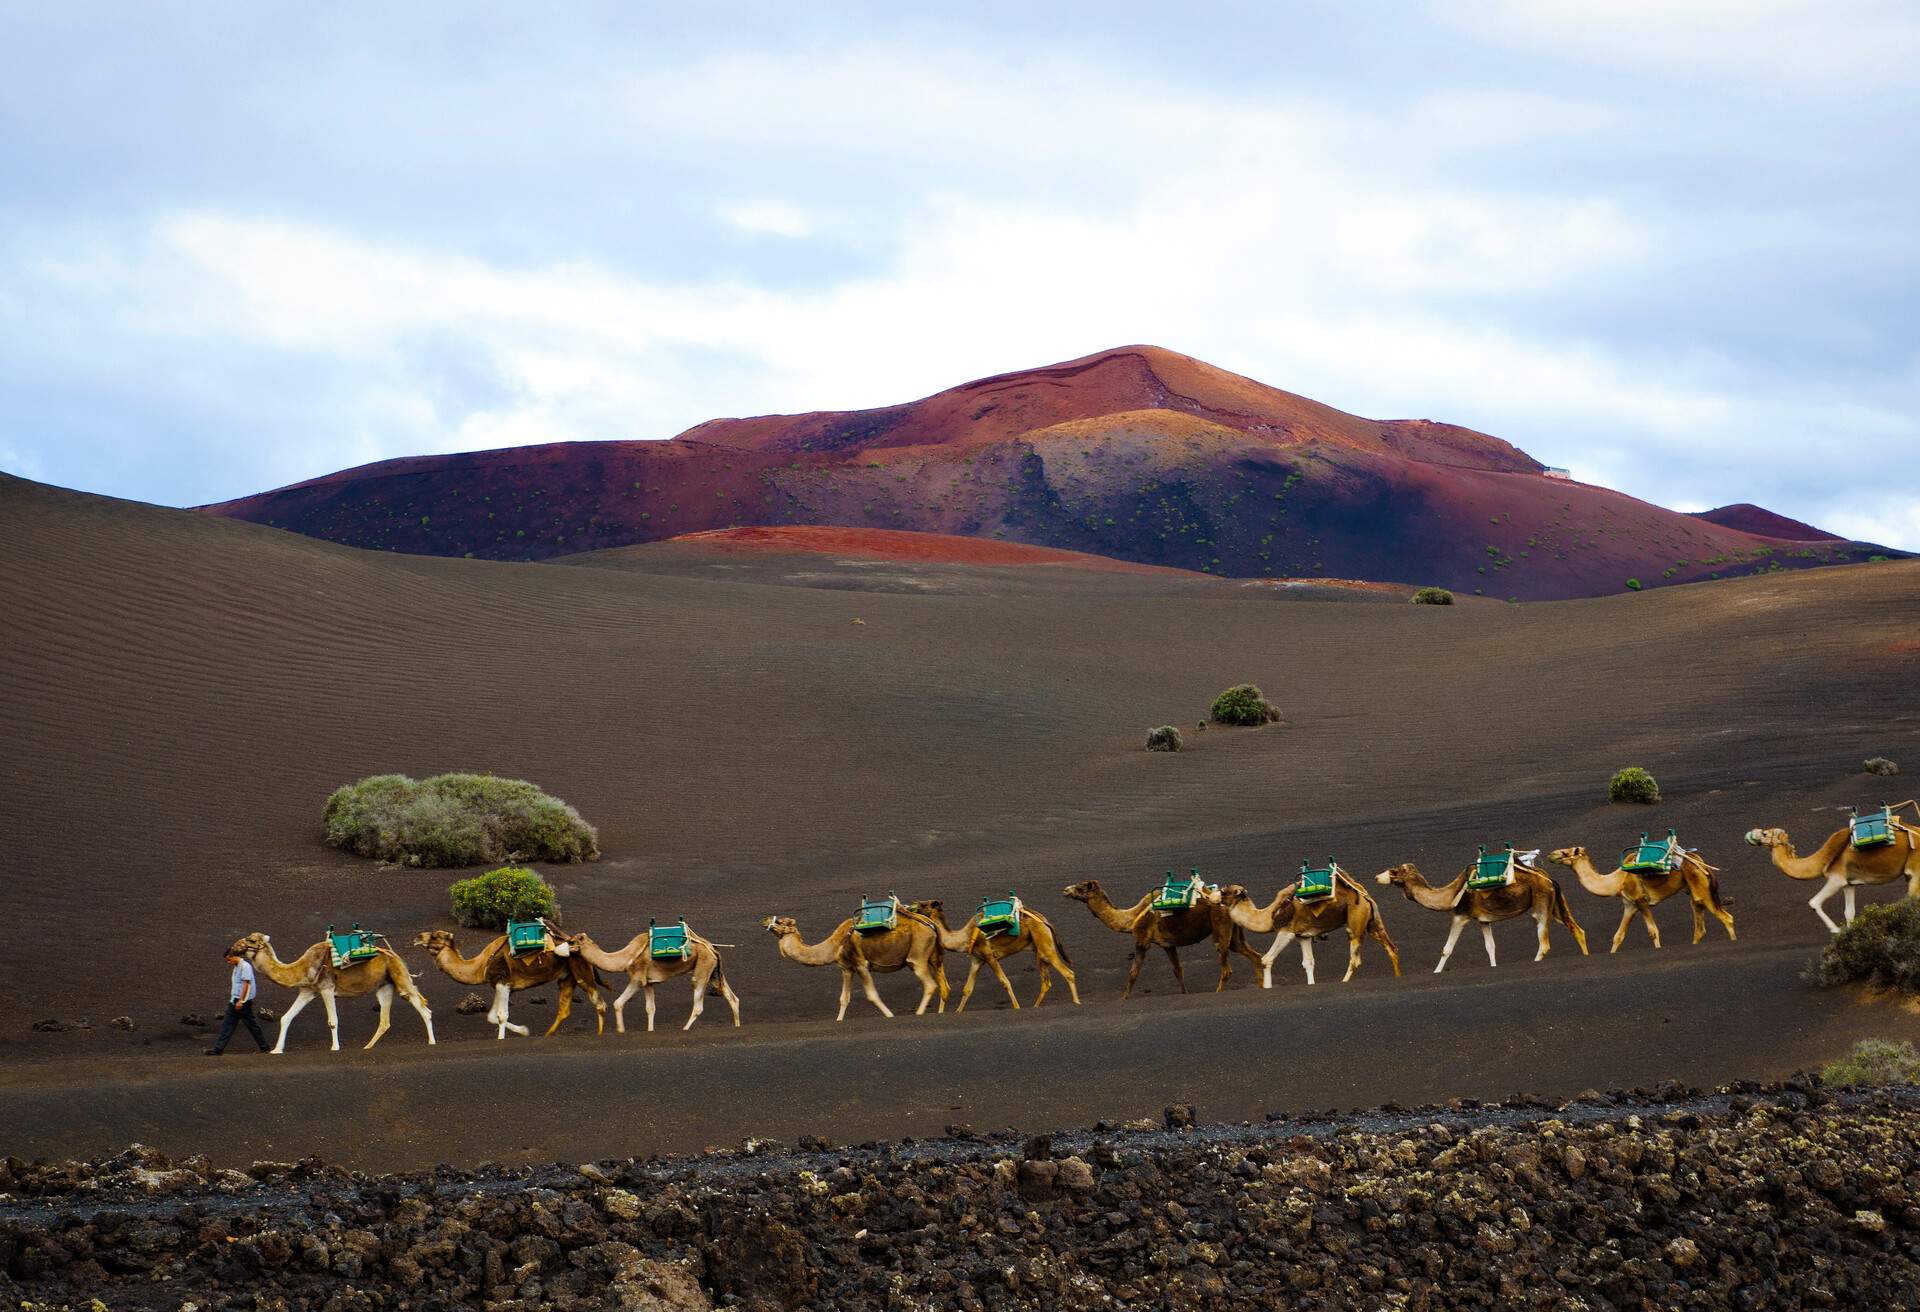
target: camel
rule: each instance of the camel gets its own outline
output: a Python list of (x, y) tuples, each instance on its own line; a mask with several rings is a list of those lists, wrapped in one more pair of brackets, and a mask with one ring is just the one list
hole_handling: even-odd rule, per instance
[(894, 1015), (880, 997), (871, 973), (911, 969), (924, 990), (915, 1014), (922, 1016), (938, 988), (939, 1010), (943, 1013), (949, 992), (938, 929), (929, 921), (900, 910), (893, 929), (864, 935), (853, 932), (854, 919), (843, 920), (827, 938), (815, 944), (805, 944), (792, 917), (768, 916), (761, 923), (776, 938), (781, 956), (807, 966), (837, 965), (843, 974), (837, 1021), (844, 1021), (855, 976), (860, 978), (864, 995), (886, 1018)]
[(1431, 886), (1412, 862), (1398, 865), (1376, 875), (1377, 883), (1399, 885), (1407, 898), (1430, 910), (1450, 912), (1453, 923), (1434, 974), (1443, 972), (1465, 925), (1472, 920), (1480, 924), (1490, 967), (1497, 966), (1492, 924), (1524, 914), (1531, 914), (1537, 925), (1538, 948), (1534, 961), (1542, 960), (1549, 950), (1548, 919), (1557, 919), (1571, 931), (1583, 955), (1589, 953), (1584, 932), (1574, 917), (1558, 883), (1542, 871), (1516, 861), (1513, 882), (1507, 886), (1481, 890), (1465, 889), (1471, 866), (1444, 886)]
[(1651, 909), (1683, 889), (1689, 896), (1693, 927), (1692, 943), (1699, 944), (1707, 933), (1703, 911), (1712, 915), (1723, 926), (1730, 940), (1737, 940), (1733, 916), (1721, 898), (1717, 877), (1718, 869), (1710, 866), (1694, 851), (1685, 851), (1677, 867), (1663, 872), (1636, 872), (1618, 868), (1604, 875), (1593, 866), (1585, 848), (1577, 846), (1554, 850), (1549, 859), (1571, 869), (1585, 891), (1600, 897), (1619, 897), (1625, 904), (1621, 921), (1611, 942), (1610, 953), (1618, 953), (1636, 914), (1642, 918), (1655, 949), (1661, 948), (1660, 934)]
[(406, 965), (391, 948), (383, 946), (375, 957), (334, 968), (330, 944), (324, 939), (310, 947), (292, 962), (280, 961), (266, 933), (248, 933), (230, 947), (228, 954), (246, 957), (270, 979), (284, 987), (297, 990), (296, 998), (282, 1015), (274, 1055), (283, 1055), (289, 1028), (295, 1016), (318, 995), (326, 1011), (333, 1051), (340, 1051), (336, 998), (376, 994), (381, 1014), (375, 1031), (363, 1048), (371, 1049), (389, 1029), (391, 1004), (396, 991), (408, 1000), (424, 1021), (429, 1045), (436, 1043), (430, 1009)]
[(420, 931), (413, 944), (426, 949), (443, 972), (461, 984), (493, 986), (494, 1000), (486, 1018), (496, 1026), (496, 1039), (503, 1039), (508, 1031), (527, 1037), (531, 1030), (509, 1021), (510, 994), (554, 982), (559, 984), (556, 1014), (545, 1035), (551, 1036), (570, 1015), (575, 988), (584, 990), (597, 1015), (597, 1034), (603, 1035), (606, 1005), (600, 995), (599, 982), (591, 966), (577, 957), (564, 957), (552, 950), (520, 955), (506, 951), (506, 935), (495, 936), (475, 957), (463, 957), (448, 930)]
[(1021, 1008), (1013, 988), (1000, 963), (1002, 959), (1030, 949), (1035, 953), (1040, 986), (1032, 1006), (1040, 1006), (1051, 987), (1050, 967), (1064, 978), (1075, 1006), (1080, 1005), (1075, 974), (1065, 950), (1051, 924), (1038, 912), (1023, 905), (1019, 912), (1019, 933), (983, 934), (978, 928), (980, 916), (977, 912), (957, 930), (948, 927), (940, 899), (910, 903), (906, 910), (931, 922), (937, 930), (943, 951), (966, 953), (972, 960), (955, 1013), (964, 1012), (982, 964), (987, 964), (1006, 991), (1013, 1009)]
[(1376, 901), (1344, 868), (1335, 867), (1335, 886), (1333, 894), (1301, 902), (1296, 896), (1298, 882), (1281, 889), (1270, 906), (1256, 907), (1243, 885), (1225, 885), (1210, 897), (1226, 909), (1234, 924), (1248, 933), (1279, 932), (1272, 945), (1262, 957), (1263, 988), (1271, 988), (1273, 962), (1293, 939), (1300, 940), (1304, 972), (1309, 986), (1315, 983), (1314, 941), (1344, 927), (1350, 946), (1349, 964), (1342, 982), (1349, 982), (1361, 964), (1362, 940), (1369, 935), (1379, 941), (1389, 957), (1396, 978), (1401, 972), (1397, 948), (1385, 928)]
[(1223, 991), (1232, 973), (1230, 954), (1237, 952), (1258, 963), (1263, 959), (1248, 945), (1243, 931), (1233, 923), (1224, 908), (1205, 900), (1180, 910), (1154, 911), (1151, 905), (1156, 892), (1150, 891), (1129, 909), (1114, 906), (1097, 880), (1090, 879), (1064, 888), (1063, 895), (1084, 903), (1107, 928), (1133, 936), (1134, 946), (1122, 1000), (1129, 998), (1146, 955), (1153, 946), (1164, 949), (1182, 993), (1187, 991), (1177, 949), (1211, 938), (1220, 959), (1220, 974), (1215, 992)]
[(596, 969), (630, 976), (628, 986), (613, 1002), (617, 1033), (624, 1033), (624, 1006), (636, 991), (645, 989), (646, 1032), (653, 1033), (655, 1020), (654, 984), (691, 971), (692, 975), (692, 1008), (682, 1031), (690, 1029), (702, 1013), (709, 983), (716, 985), (731, 1009), (735, 1028), (740, 1025), (739, 999), (725, 978), (722, 962), (715, 945), (689, 929), (686, 933), (686, 951), (678, 960), (651, 958), (652, 928), (635, 936), (626, 946), (611, 953), (602, 949), (584, 932), (569, 936), (549, 926), (556, 939), (555, 954), (562, 957), (577, 956)]
[(1749, 844), (1768, 848), (1774, 868), (1796, 880), (1824, 879), (1825, 883), (1807, 902), (1832, 933), (1838, 934), (1842, 927), (1834, 923), (1823, 907), (1836, 891), (1844, 890), (1844, 913), (1847, 924), (1855, 919), (1855, 888), (1890, 883), (1906, 877), (1908, 897), (1920, 896), (1920, 832), (1905, 823), (1895, 822), (1893, 842), (1859, 850), (1852, 846), (1849, 825), (1831, 834), (1817, 850), (1803, 857), (1797, 855), (1785, 829), (1763, 828), (1750, 831), (1744, 836)]

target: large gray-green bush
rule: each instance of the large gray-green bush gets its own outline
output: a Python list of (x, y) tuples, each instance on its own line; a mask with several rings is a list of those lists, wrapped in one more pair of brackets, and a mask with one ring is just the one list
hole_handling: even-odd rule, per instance
[(329, 798), (322, 816), (329, 845), (360, 855), (416, 867), (455, 867), (514, 860), (569, 862), (598, 859), (597, 832), (574, 808), (525, 781), (451, 772), (420, 781), (396, 774), (371, 776), (337, 789)]

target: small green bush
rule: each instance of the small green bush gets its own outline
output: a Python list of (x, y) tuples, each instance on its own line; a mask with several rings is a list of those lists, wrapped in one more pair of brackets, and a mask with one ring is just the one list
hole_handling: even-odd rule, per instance
[(519, 867), (504, 867), (450, 884), (449, 891), (453, 919), (463, 926), (486, 929), (504, 929), (509, 919), (558, 918), (558, 905), (554, 891), (535, 871)]
[(1642, 584), (1638, 578), (1629, 578), (1625, 581), (1625, 585), (1628, 589), (1637, 591), (1642, 589)]
[(1209, 718), (1212, 722), (1230, 725), (1256, 726), (1280, 720), (1280, 711), (1268, 701), (1257, 686), (1250, 684), (1233, 686), (1219, 694), (1210, 707)]
[(1867, 907), (1838, 934), (1833, 936), (1810, 973), (1814, 981), (1829, 987), (1860, 983), (1920, 993), (1920, 901), (1905, 898), (1898, 902)]
[(1920, 1053), (1911, 1042), (1880, 1039), (1868, 1039), (1858, 1042), (1846, 1056), (1825, 1066), (1821, 1073), (1822, 1083), (1833, 1086), (1876, 1086), (1920, 1083)]
[(1454, 595), (1445, 588), (1428, 586), (1418, 589), (1410, 599), (1413, 604), (1438, 605), (1454, 605)]
[(529, 860), (567, 862), (598, 859), (597, 832), (570, 806), (546, 794), (529, 782), (453, 772), (418, 781), (396, 774), (372, 776), (336, 790), (328, 799), (322, 816), (328, 844), (355, 854), (417, 867), (461, 867), (493, 861)]
[(1876, 775), (1889, 776), (1899, 774), (1899, 768), (1895, 762), (1888, 758), (1882, 757), (1874, 757), (1863, 761), (1863, 768), (1865, 772)]
[(1631, 766), (1622, 769), (1613, 776), (1609, 785), (1609, 799), (1613, 802), (1652, 804), (1660, 802), (1661, 796), (1657, 782), (1650, 772), (1639, 766)]
[(1149, 731), (1146, 742), (1146, 751), (1180, 752), (1183, 748), (1183, 739), (1178, 729), (1171, 725), (1164, 725)]

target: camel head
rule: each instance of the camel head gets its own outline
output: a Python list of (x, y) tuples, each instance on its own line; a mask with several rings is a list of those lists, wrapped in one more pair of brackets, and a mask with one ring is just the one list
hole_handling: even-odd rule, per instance
[(783, 938), (789, 935), (797, 935), (799, 931), (795, 920), (790, 917), (769, 915), (762, 920), (763, 927), (777, 938)]
[(1771, 848), (1788, 843), (1786, 831), (1776, 828), (1758, 828), (1745, 833), (1745, 841), (1751, 845)]
[(1067, 886), (1063, 891), (1063, 895), (1071, 899), (1082, 902), (1090, 902), (1093, 897), (1103, 892), (1098, 880), (1090, 879)]
[(425, 948), (431, 953), (437, 954), (442, 951), (454, 948), (454, 937), (449, 931), (435, 929), (418, 933), (413, 941), (414, 946)]
[(942, 899), (928, 899), (901, 904), (903, 910), (909, 913), (927, 917), (943, 914), (944, 906)]
[(230, 946), (225, 955), (242, 957), (249, 960), (270, 942), (269, 936), (263, 933), (256, 932), (248, 934), (237, 940)]
[(1245, 887), (1237, 884), (1229, 884), (1205, 891), (1203, 897), (1207, 900), (1229, 909), (1239, 903), (1250, 901), (1250, 895)]
[(1555, 850), (1548, 855), (1550, 860), (1561, 865), (1571, 867), (1580, 860), (1587, 858), (1588, 854), (1585, 848), (1580, 846), (1573, 846)]
[(1408, 862), (1390, 868), (1376, 875), (1376, 882), (1382, 885), (1398, 885), (1409, 898), (1413, 896), (1409, 888), (1409, 882), (1423, 878), (1414, 863)]

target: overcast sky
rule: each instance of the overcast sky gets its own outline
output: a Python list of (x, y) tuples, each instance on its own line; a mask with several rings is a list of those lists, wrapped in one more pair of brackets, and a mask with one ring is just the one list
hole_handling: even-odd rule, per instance
[(1581, 476), (1684, 510), (1747, 499), (1849, 534), (1920, 550), (1920, 9), (1906, 0), (1472, 0), (1463, 3), (957, 4), (940, 20), (901, 17), (911, 6), (703, 5), (675, 15), (621, 5), (0, 3), (0, 469), (64, 485), (171, 504), (206, 503), (386, 456), (564, 439), (665, 437), (711, 416), (891, 404), (982, 375), (1137, 341), (1164, 345), (1366, 416), (1443, 418), (1497, 434)]

